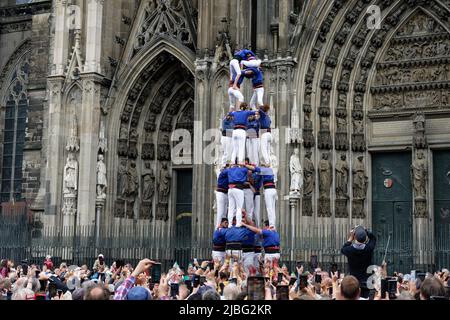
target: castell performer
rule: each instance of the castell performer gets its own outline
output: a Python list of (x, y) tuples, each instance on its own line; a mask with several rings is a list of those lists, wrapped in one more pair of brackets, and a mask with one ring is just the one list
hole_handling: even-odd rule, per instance
[(247, 136), (246, 149), (249, 160), (252, 164), (259, 165), (259, 152), (260, 146), (259, 135), (259, 131), (260, 125), (256, 115), (248, 117), (247, 132)]
[(223, 118), (222, 123), (222, 131), (221, 144), (223, 151), (222, 162), (222, 166), (226, 166), (224, 165), (231, 163), (232, 147), (233, 149), (232, 139), (232, 135), (234, 127), (233, 120), (231, 116), (227, 115)]
[(260, 68), (248, 68), (242, 71), (241, 71), (243, 76), (246, 78), (250, 78), (252, 81), (253, 91), (254, 89), (253, 94), (250, 102), (250, 106), (252, 109), (256, 109), (256, 107), (262, 107), (264, 103), (263, 101), (264, 95), (263, 73)]
[(222, 219), (227, 217), (228, 201), (228, 164), (223, 168), (222, 168), (219, 174), (217, 183), (216, 196), (217, 213), (216, 222), (216, 228), (223, 222)]
[(254, 202), (253, 211), (254, 220), (257, 227), (261, 226), (260, 225), (261, 219), (260, 211), (261, 203), (261, 194), (260, 194), (263, 183), (263, 177), (260, 172), (260, 168), (257, 173), (256, 171), (252, 173), (252, 183), (254, 194), (254, 199), (253, 197)]
[(228, 220), (231, 221), (235, 215), (236, 219), (236, 226), (241, 228), (242, 218), (242, 213), (244, 202), (244, 185), (247, 181), (247, 178), (249, 170), (254, 171), (259, 169), (249, 165), (245, 166), (236, 165), (236, 164), (227, 169), (229, 187), (228, 192)]
[(235, 54), (234, 58), (230, 62), (230, 79), (228, 92), (230, 104), (230, 111), (239, 110), (241, 104), (244, 100), (243, 95), (240, 90), (240, 83), (242, 83), (242, 79), (240, 82), (241, 74), (240, 61), (243, 59), (241, 55)]
[(255, 68), (259, 68), (261, 64), (261, 60), (257, 58), (254, 52), (250, 50), (246, 49), (242, 49), (244, 50), (237, 51), (234, 56), (239, 56), (241, 60), (240, 61), (240, 65), (241, 69), (247, 67), (247, 68), (251, 67)]
[(232, 221), (232, 226), (227, 229), (225, 233), (226, 249), (226, 259), (233, 259), (233, 262), (241, 262), (242, 256), (242, 244), (245, 238), (247, 233), (246, 228), (240, 226), (239, 228), (236, 224), (236, 217), (234, 217)]
[(225, 236), (228, 229), (228, 220), (227, 218), (223, 218), (222, 220), (221, 218), (220, 226), (214, 231), (213, 238), (213, 246), (212, 257), (214, 261), (220, 261), (221, 265), (223, 264), (225, 259), (226, 241)]
[(232, 135), (232, 141), (233, 145), (231, 158), (233, 162), (237, 158), (239, 164), (243, 165), (244, 163), (245, 153), (246, 133), (248, 121), (248, 117), (256, 115), (254, 111), (247, 110), (248, 106), (246, 103), (241, 103), (240, 110), (231, 112), (228, 114), (233, 118), (234, 129)]
[[(248, 170), (247, 175), (247, 180), (244, 184), (243, 188), (244, 194), (244, 207), (246, 211), (247, 217), (251, 221), (253, 217), (254, 205), (254, 199), (253, 182), (252, 184), (253, 176), (253, 172)], [(250, 158), (246, 158), (245, 160), (245, 164), (253, 166), (253, 164), (250, 164), (249, 159)]]
[[(243, 228), (246, 230), (244, 239), (242, 243), (242, 261), (245, 273), (248, 275), (251, 273), (255, 273), (256, 270), (255, 265), (255, 254), (254, 250), (255, 238), (255, 232), (247, 228)], [(254, 224), (247, 214), (244, 219), (243, 219), (245, 223), (249, 225), (254, 226)]]
[(270, 164), (270, 145), (272, 140), (271, 127), (271, 120), (268, 114), (270, 106), (266, 104), (259, 108), (258, 113), (260, 125), (260, 138), (261, 152), (263, 165), (269, 168)]
[(262, 235), (263, 241), (263, 245), (265, 257), (265, 263), (269, 262), (272, 268), (278, 267), (278, 262), (280, 258), (280, 237), (276, 229), (269, 226), (269, 221), (264, 221), (264, 229), (260, 229), (248, 224), (244, 224), (244, 226), (254, 232), (258, 235)]
[(276, 224), (276, 209), (277, 193), (276, 186), (274, 180), (274, 174), (272, 168), (257, 168), (262, 176), (262, 182), (264, 190), (264, 197), (268, 218), (269, 224), (271, 228), (274, 228)]

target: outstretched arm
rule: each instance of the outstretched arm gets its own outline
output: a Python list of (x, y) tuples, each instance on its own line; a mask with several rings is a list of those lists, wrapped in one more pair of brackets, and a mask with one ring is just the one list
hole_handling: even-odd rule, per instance
[(247, 224), (243, 222), (242, 221), (242, 225), (246, 227), (250, 230), (258, 234), (262, 234), (262, 232), (263, 230)]

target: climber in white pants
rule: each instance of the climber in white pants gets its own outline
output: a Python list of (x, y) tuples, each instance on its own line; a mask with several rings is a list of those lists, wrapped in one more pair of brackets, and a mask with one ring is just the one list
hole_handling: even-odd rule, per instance
[(261, 164), (267, 167), (269, 167), (271, 163), (270, 154), (270, 145), (272, 141), (271, 126), (271, 120), (268, 114), (269, 109), (270, 111), (270, 106), (266, 104), (258, 109), (258, 114), (260, 125), (260, 139), (261, 153), (262, 159), (260, 159)]
[(242, 103), (239, 111), (234, 111), (229, 113), (233, 120), (234, 128), (232, 135), (233, 151), (232, 149), (231, 160), (233, 164), (236, 163), (236, 158), (239, 165), (244, 165), (245, 152), (245, 148), (247, 132), (246, 133), (247, 128), (248, 118), (255, 115), (254, 111), (247, 110), (247, 103)]
[(240, 56), (235, 56), (230, 62), (230, 79), (228, 92), (230, 104), (230, 111), (239, 110), (241, 103), (245, 100), (240, 90), (240, 84), (242, 83), (243, 77), (241, 80), (241, 70), (239, 62), (240, 62), (241, 58)]
[(215, 191), (216, 197), (217, 213), (215, 226), (218, 227), (221, 223), (223, 218), (227, 218), (228, 214), (227, 215), (228, 209), (228, 201), (229, 203), (228, 196), (228, 167), (223, 167), (218, 177), (217, 186), (216, 193)]
[(276, 186), (274, 180), (273, 170), (270, 168), (261, 169), (262, 181), (263, 186), (264, 190), (264, 197), (269, 223), (269, 227), (274, 228), (276, 225), (276, 209), (277, 193)]
[(260, 194), (262, 186), (262, 175), (258, 172), (253, 172), (252, 176), (253, 176), (252, 184), (254, 193), (254, 199), (253, 214), (256, 227), (259, 227), (261, 222), (260, 205), (261, 207), (261, 196)]
[(233, 121), (231, 116), (228, 115), (223, 119), (222, 124), (222, 129), (221, 144), (223, 151), (222, 162), (222, 166), (224, 166), (231, 163), (231, 159), (233, 147), (232, 140), (232, 135), (234, 127)]
[(248, 118), (247, 129), (247, 134), (246, 149), (249, 160), (250, 163), (259, 166), (259, 151), (260, 147), (259, 130), (259, 121), (255, 116), (251, 116)]

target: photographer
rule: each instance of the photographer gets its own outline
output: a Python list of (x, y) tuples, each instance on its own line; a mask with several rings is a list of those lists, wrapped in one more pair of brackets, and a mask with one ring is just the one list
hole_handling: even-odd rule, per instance
[(367, 269), (372, 263), (373, 254), (376, 243), (376, 237), (362, 226), (358, 226), (350, 231), (348, 239), (344, 244), (340, 252), (347, 257), (350, 275), (354, 276), (359, 282), (361, 290), (360, 296), (363, 298), (369, 298), (369, 290), (367, 287), (367, 280), (369, 276), (367, 273)]
[(128, 292), (134, 287), (136, 280), (136, 279), (140, 274), (145, 272), (145, 270), (149, 269), (155, 262), (151, 260), (147, 259), (142, 259), (138, 264), (132, 273), (115, 291), (114, 299), (112, 300), (126, 300)]

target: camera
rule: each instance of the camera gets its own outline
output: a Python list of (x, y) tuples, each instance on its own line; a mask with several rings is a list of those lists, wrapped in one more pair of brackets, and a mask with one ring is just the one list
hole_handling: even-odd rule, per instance
[(198, 275), (194, 275), (193, 280), (193, 287), (196, 288), (200, 285), (200, 276)]
[(392, 278), (388, 280), (388, 289), (389, 299), (391, 300), (396, 299), (397, 287), (397, 278)]
[(308, 276), (306, 275), (301, 275), (299, 281), (299, 289), (303, 289), (307, 287), (308, 285)]
[(283, 274), (282, 273), (278, 273), (277, 282), (279, 285), (283, 280)]
[(154, 263), (151, 269), (151, 278), (153, 283), (159, 283), (161, 278), (161, 263)]
[(322, 276), (321, 274), (317, 274), (316, 272), (315, 277), (315, 278), (314, 282), (320, 284), (321, 284), (322, 280)]
[(203, 286), (206, 282), (206, 276), (200, 276), (200, 285)]

